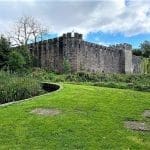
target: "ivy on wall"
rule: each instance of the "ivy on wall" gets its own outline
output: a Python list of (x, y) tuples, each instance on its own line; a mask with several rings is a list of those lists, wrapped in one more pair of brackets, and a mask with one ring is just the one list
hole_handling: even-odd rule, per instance
[(65, 59), (64, 58), (63, 65), (63, 72), (66, 73), (70, 73), (71, 71), (71, 66), (69, 60)]
[(150, 58), (143, 58), (141, 64), (141, 70), (143, 74), (150, 74)]

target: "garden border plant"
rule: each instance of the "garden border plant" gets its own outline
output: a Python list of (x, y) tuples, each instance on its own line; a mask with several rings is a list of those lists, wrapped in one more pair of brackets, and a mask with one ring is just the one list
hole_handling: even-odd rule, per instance
[(36, 79), (44, 81), (59, 82), (69, 83), (80, 84), (87, 84), (97, 86), (108, 87), (112, 88), (129, 89), (141, 91), (150, 91), (150, 74), (116, 74), (92, 73), (80, 72), (76, 73), (60, 74), (48, 71), (46, 71), (42, 69), (33, 69), (35, 70), (27, 75), (27, 76), (36, 78)]
[(0, 104), (2, 104), (14, 101), (19, 101), (27, 98), (31, 98), (31, 97), (43, 94), (47, 92), (51, 92), (59, 89), (60, 87), (60, 85), (52, 83), (45, 83), (47, 82), (42, 83), (39, 81), (35, 79), (26, 77), (21, 77), (15, 76), (5, 72), (0, 72)]

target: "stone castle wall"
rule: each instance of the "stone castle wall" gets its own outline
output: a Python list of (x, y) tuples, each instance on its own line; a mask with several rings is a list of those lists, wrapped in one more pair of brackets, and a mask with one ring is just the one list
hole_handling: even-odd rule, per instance
[(46, 68), (53, 71), (58, 72), (63, 72), (64, 67), (63, 64), (64, 60), (67, 60), (71, 67), (72, 72), (77, 72), (81, 71), (94, 72), (116, 73), (132, 73), (133, 69), (132, 68), (132, 50), (131, 52), (132, 47), (130, 45), (126, 44), (122, 44), (108, 47), (88, 42), (84, 41), (81, 34), (76, 33), (75, 32), (73, 36), (71, 33), (66, 33), (68, 34), (64, 34), (61, 37), (48, 40), (41, 42), (36, 43), (38, 44), (31, 44), (30, 43), (29, 48), (32, 54), (36, 59), (37, 60), (36, 65), (37, 66), (42, 68)]
[(117, 73), (123, 73), (124, 71), (124, 54), (122, 50), (112, 47), (108, 47), (95, 44), (90, 43), (88, 42), (82, 41), (78, 50), (78, 70), (85, 70), (89, 72), (94, 72)]

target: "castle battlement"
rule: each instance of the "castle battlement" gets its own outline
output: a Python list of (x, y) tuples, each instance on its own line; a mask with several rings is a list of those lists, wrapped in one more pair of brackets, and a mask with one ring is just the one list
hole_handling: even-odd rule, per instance
[(76, 33), (77, 32), (73, 33), (69, 32), (67, 33), (62, 35), (63, 38), (73, 38), (82, 39), (82, 34)]
[(132, 69), (131, 71), (132, 65), (132, 47), (131, 45), (126, 43), (108, 46), (105, 46), (89, 42), (83, 40), (83, 35), (78, 33), (74, 33), (68, 32), (59, 37), (42, 41), (36, 43), (36, 47), (33, 43), (29, 44), (29, 48), (32, 54), (35, 58), (37, 62), (37, 66), (58, 72), (63, 72), (64, 67), (63, 66), (65, 59), (70, 64), (72, 72), (84, 71), (93, 72), (119, 73), (132, 73)]

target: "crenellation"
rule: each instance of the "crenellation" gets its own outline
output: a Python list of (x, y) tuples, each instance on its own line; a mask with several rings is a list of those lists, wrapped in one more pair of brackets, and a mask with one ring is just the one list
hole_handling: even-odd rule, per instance
[(72, 35), (70, 31), (68, 34), (67, 32), (67, 38), (71, 38), (71, 34)]
[[(57, 38), (41, 41), (36, 44), (37, 45), (32, 44), (32, 43), (28, 45), (28, 47), (31, 53), (37, 60), (37, 66), (58, 72), (63, 72), (64, 67), (63, 64), (66, 59), (69, 64), (70, 64), (72, 73), (73, 72), (77, 72), (81, 71), (94, 72), (117, 73), (131, 73), (134, 71), (132, 68), (134, 62), (138, 62), (139, 61), (135, 61), (135, 56), (133, 60), (132, 57), (132, 46), (126, 43), (114, 45), (106, 46), (88, 42), (83, 40), (82, 37), (84, 35), (77, 33), (73, 33), (69, 32)], [(134, 69), (137, 70), (139, 69)]]

